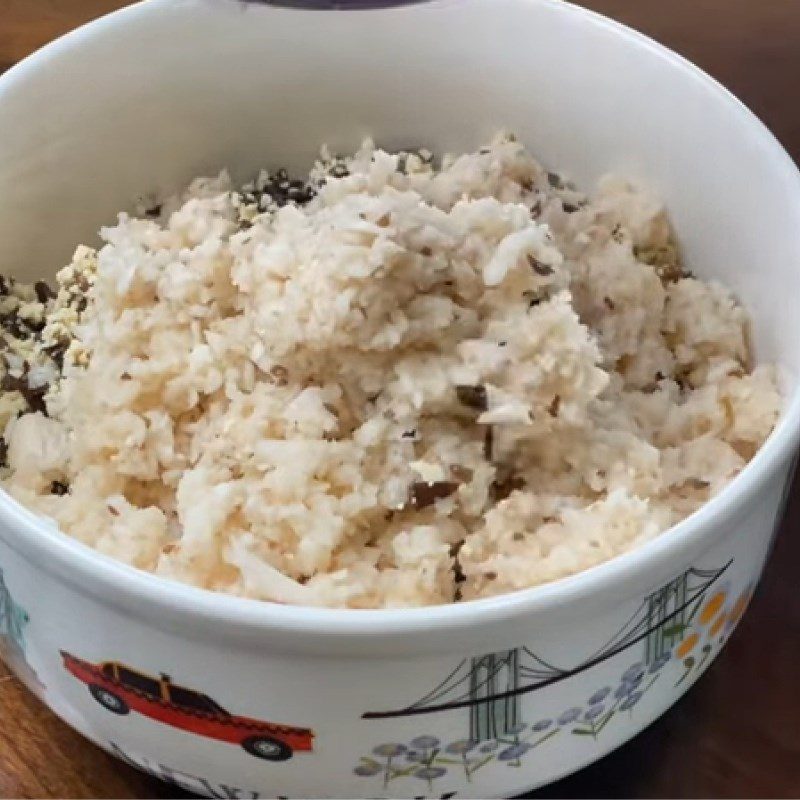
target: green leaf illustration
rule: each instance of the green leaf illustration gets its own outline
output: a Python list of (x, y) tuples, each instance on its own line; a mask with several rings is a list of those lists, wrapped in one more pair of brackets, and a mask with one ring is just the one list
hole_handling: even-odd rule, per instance
[(470, 773), (473, 773), (494, 759), (492, 755), (487, 756), (475, 765), (470, 768)]
[(390, 780), (400, 777), (404, 777), (410, 775), (417, 767), (417, 765), (413, 765), (409, 767), (399, 768), (394, 766), (390, 767), (391, 775)]
[(613, 709), (604, 717), (600, 724), (596, 726), (596, 733), (599, 733), (608, 723), (615, 714), (616, 713)]
[(664, 629), (663, 630), (663, 636), (668, 637), (673, 637), (681, 634), (685, 632), (689, 627), (689, 625), (684, 623), (677, 623)]
[(560, 728), (556, 728), (542, 736), (537, 741), (533, 743), (533, 748), (537, 747), (546, 741), (554, 736), (558, 735), (560, 732)]

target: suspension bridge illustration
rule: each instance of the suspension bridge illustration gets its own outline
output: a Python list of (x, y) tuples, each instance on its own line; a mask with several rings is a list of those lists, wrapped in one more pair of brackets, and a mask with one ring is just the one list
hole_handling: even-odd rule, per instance
[(477, 742), (509, 735), (522, 721), (522, 696), (574, 677), (639, 644), (643, 645), (642, 661), (649, 666), (670, 653), (697, 612), (709, 590), (731, 566), (730, 562), (718, 569), (690, 569), (646, 597), (625, 624), (601, 647), (578, 665), (567, 668), (559, 667), (542, 658), (526, 646), (462, 660), (442, 681), (423, 697), (403, 708), (363, 713), (363, 719), (380, 719), (414, 716), (461, 709), (469, 709), (469, 740)]

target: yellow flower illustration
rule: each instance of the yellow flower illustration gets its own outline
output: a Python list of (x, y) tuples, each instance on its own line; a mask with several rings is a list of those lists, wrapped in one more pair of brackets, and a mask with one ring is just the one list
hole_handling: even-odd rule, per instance
[(712, 596), (705, 604), (700, 613), (698, 620), (701, 625), (708, 625), (717, 615), (724, 605), (727, 598), (726, 592), (720, 591)]

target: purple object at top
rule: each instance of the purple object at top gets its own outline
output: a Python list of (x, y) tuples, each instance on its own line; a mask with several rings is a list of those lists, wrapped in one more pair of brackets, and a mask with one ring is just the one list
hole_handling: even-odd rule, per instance
[(418, 4), (429, 0), (238, 0), (244, 3), (285, 8), (293, 8), (309, 10), (361, 10), (376, 9)]

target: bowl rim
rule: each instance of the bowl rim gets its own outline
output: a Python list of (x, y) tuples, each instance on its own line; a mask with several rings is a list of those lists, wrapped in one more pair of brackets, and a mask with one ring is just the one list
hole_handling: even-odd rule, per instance
[[(800, 440), (800, 385), (786, 403), (783, 416), (762, 447), (731, 484), (692, 515), (636, 549), (578, 573), (542, 585), (492, 597), (445, 605), (392, 609), (350, 609), (295, 606), (232, 596), (183, 584), (124, 564), (59, 531), (54, 523), (41, 519), (0, 488), (0, 531), (3, 541), (38, 568), (54, 573), (80, 591), (114, 599), (114, 603), (141, 617), (169, 616), (211, 625), (222, 623), (244, 631), (330, 636), (414, 635), (475, 628), (481, 624), (533, 615), (609, 591), (708, 546), (715, 531), (743, 510), (768, 481), (788, 465)], [(800, 225), (800, 171), (776, 137), (742, 101), (692, 62), (644, 34), (598, 13), (563, 0), (516, 0), (527, 4), (545, 6), (582, 24), (608, 30), (616, 37), (681, 71), (687, 80), (703, 83), (719, 100), (732, 108), (762, 146), (764, 156), (777, 163), (796, 186), (798, 229)], [(0, 79), (0, 103), (7, 87), (61, 53), (81, 46), (81, 42), (140, 14), (152, 13), (173, 0), (149, 0), (138, 2), (94, 20), (54, 40), (9, 69)], [(451, 0), (429, 0), (412, 4), (410, 8), (452, 5)], [(408, 8), (398, 7), (390, 9), (362, 9), (363, 13), (405, 12)], [(319, 14), (332, 9), (290, 11), (299, 14)], [(265, 10), (287, 13), (287, 9), (263, 6)]]

